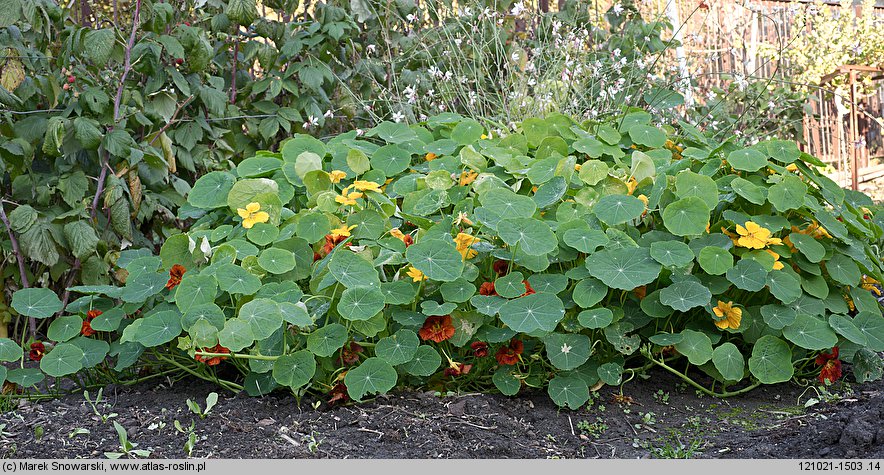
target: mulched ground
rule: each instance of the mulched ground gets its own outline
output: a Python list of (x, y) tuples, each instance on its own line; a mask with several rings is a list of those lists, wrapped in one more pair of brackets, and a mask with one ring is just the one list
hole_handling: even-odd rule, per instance
[(151, 457), (183, 458), (188, 435), (174, 428), (176, 419), (186, 431), (193, 421), (197, 440), (191, 457), (228, 458), (618, 458), (679, 457), (705, 458), (824, 457), (884, 458), (884, 383), (840, 387), (839, 398), (804, 408), (802, 404), (816, 393), (791, 384), (760, 388), (744, 396), (723, 400), (702, 396), (667, 374), (653, 372), (650, 380), (629, 382), (623, 393), (632, 403), (618, 403), (610, 386), (596, 393), (593, 404), (578, 411), (559, 410), (544, 393), (531, 393), (512, 398), (496, 395), (467, 394), (442, 396), (429, 392), (401, 392), (358, 405), (329, 408), (323, 403), (315, 410), (307, 399), (298, 406), (294, 398), (283, 394), (259, 398), (222, 393), (216, 407), (203, 420), (187, 408), (188, 397), (203, 404), (212, 386), (190, 379), (171, 385), (146, 385), (124, 388), (108, 387), (98, 410), (102, 415), (117, 414), (104, 423), (80, 394), (42, 402), (21, 401), (17, 408), (0, 415), (0, 456), (7, 458), (103, 457), (105, 452), (119, 451), (119, 441), (111, 420), (126, 427), (130, 440), (151, 453)]

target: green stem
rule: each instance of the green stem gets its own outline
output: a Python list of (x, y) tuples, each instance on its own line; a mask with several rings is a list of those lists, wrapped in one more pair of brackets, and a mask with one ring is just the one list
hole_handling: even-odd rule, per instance
[(724, 398), (735, 396), (746, 393), (760, 386), (761, 382), (756, 382), (744, 388), (734, 391), (717, 393), (704, 387), (687, 376), (683, 373), (669, 366), (664, 362), (658, 361), (648, 354), (645, 354), (645, 357), (654, 364), (666, 370), (679, 377), (687, 383), (705, 394), (713, 397)]

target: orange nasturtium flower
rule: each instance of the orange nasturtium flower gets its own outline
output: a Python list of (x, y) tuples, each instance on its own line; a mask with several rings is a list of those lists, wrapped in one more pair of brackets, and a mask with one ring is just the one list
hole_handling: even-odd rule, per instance
[(449, 339), (455, 334), (455, 328), (452, 323), (451, 315), (445, 315), (443, 316), (429, 316), (418, 333), (421, 339), (425, 341), (430, 340), (439, 343)]
[(520, 356), (524, 350), (523, 341), (512, 339), (509, 344), (502, 347), (496, 353), (495, 358), (500, 365), (515, 365), (520, 360)]
[(166, 289), (170, 290), (177, 286), (180, 283), (184, 273), (186, 272), (186, 268), (183, 266), (175, 263), (169, 271), (170, 277), (165, 287)]
[(742, 309), (735, 307), (732, 301), (726, 303), (720, 300), (719, 299), (717, 306), (713, 308), (713, 313), (722, 320), (713, 321), (719, 329), (728, 329), (728, 328), (736, 330), (740, 327), (742, 314)]
[[(228, 358), (225, 356), (213, 356), (195, 355), (194, 358), (196, 361), (203, 362), (209, 366), (214, 366), (220, 364), (220, 362)], [(219, 344), (215, 346), (210, 348), (202, 348), (200, 351), (208, 353), (225, 354), (229, 354), (230, 350)]]
[(343, 226), (331, 230), (330, 235), (334, 237), (348, 237), (352, 234), (350, 232), (358, 225), (353, 225), (349, 226), (343, 225)]
[(746, 221), (745, 226), (737, 225), (736, 229), (740, 237), (737, 240), (737, 245), (751, 249), (762, 249), (771, 244), (780, 244), (783, 242), (778, 238), (771, 238), (771, 231), (763, 227), (752, 221)]
[(877, 296), (881, 296), (883, 291), (879, 288), (880, 282), (873, 278), (867, 275), (863, 275), (860, 286), (865, 290), (869, 291), (873, 293)]
[(252, 202), (246, 205), (246, 208), (238, 208), (237, 212), (242, 219), (243, 219), (242, 224), (244, 228), (248, 229), (252, 228), (254, 224), (267, 222), (269, 219), (269, 213), (260, 210), (262, 206), (256, 202)]
[(459, 180), (459, 186), (465, 186), (470, 184), (478, 177), (478, 173), (471, 171), (465, 171), (461, 173)]
[(469, 234), (463, 233), (459, 233), (454, 239), (457, 251), (461, 254), (464, 260), (475, 257), (478, 253), (478, 252), (470, 247), (474, 244), (479, 243), (480, 239)]
[(419, 282), (428, 278), (421, 271), (414, 267), (410, 265), (408, 272), (405, 274), (413, 279), (413, 282)]
[(97, 332), (91, 327), (91, 321), (98, 316), (102, 315), (102, 311), (95, 309), (87, 311), (86, 319), (82, 322), (81, 330), (81, 335), (88, 337), (93, 335)]
[(437, 158), (437, 154), (430, 152), (425, 155), (425, 160), (427, 161), (431, 161)]
[(329, 173), (329, 176), (331, 183), (338, 183), (343, 179), (347, 177), (346, 172), (339, 170), (333, 170), (333, 171)]
[(356, 180), (352, 185), (356, 190), (364, 192), (365, 191), (371, 191), (381, 193), (381, 185), (375, 182), (363, 180)]
[(628, 189), (628, 193), (626, 194), (632, 195), (632, 194), (635, 190), (638, 184), (637, 180), (633, 177), (630, 177), (627, 182), (626, 185)]

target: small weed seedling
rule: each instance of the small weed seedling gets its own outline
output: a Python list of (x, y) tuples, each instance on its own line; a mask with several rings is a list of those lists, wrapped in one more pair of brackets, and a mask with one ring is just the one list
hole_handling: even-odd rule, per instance
[(69, 438), (73, 438), (79, 435), (83, 435), (90, 434), (90, 430), (83, 428), (75, 428), (68, 436)]
[(212, 408), (217, 404), (218, 398), (218, 394), (215, 392), (211, 392), (206, 399), (206, 405), (205, 409), (202, 409), (199, 404), (190, 399), (187, 399), (186, 404), (194, 414), (198, 415), (201, 419), (205, 419), (208, 415)]
[(577, 422), (577, 426), (582, 435), (596, 439), (600, 438), (609, 428), (609, 426), (603, 422), (601, 418), (597, 418), (596, 422), (590, 423), (585, 420)]
[(125, 428), (117, 422), (113, 421), (114, 427), (118, 435), (120, 444), (120, 452), (105, 452), (104, 455), (110, 459), (118, 459), (125, 455), (129, 457), (140, 457), (145, 458), (149, 456), (151, 452), (148, 450), (136, 449), (137, 445), (136, 443), (129, 441), (127, 432)]
[(101, 419), (102, 423), (105, 423), (110, 420), (118, 416), (118, 414), (114, 412), (104, 414), (100, 411), (98, 407), (102, 400), (103, 396), (103, 388), (100, 388), (94, 400), (90, 400), (90, 395), (88, 391), (84, 391), (84, 397), (88, 404), (89, 403), (92, 408), (94, 413)]
[(670, 396), (668, 392), (665, 392), (661, 389), (654, 394), (654, 399), (660, 403), (666, 405), (668, 405)]
[(178, 420), (174, 420), (174, 425), (177, 431), (181, 433), (187, 434), (187, 439), (184, 445), (183, 449), (186, 455), (190, 457), (192, 453), (197, 441), (197, 437), (194, 429), (195, 425), (193, 421), (191, 421), (190, 427), (185, 430)]

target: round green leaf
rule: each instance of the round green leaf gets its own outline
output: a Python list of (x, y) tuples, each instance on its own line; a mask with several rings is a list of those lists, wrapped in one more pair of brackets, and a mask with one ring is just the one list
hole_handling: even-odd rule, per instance
[(802, 348), (813, 350), (822, 350), (831, 348), (837, 344), (838, 338), (834, 331), (829, 327), (827, 322), (819, 318), (804, 314), (798, 314), (795, 321), (791, 324), (783, 328), (783, 334), (785, 338)]
[(296, 234), (310, 243), (315, 243), (323, 239), (330, 232), (331, 228), (328, 217), (321, 213), (310, 213), (301, 217), (298, 221), (296, 227)]
[(226, 206), (227, 202), (227, 197), (236, 180), (233, 174), (227, 172), (217, 171), (213, 171), (201, 176), (194, 184), (188, 195), (188, 203), (195, 207), (203, 209), (212, 209)]
[(547, 356), (552, 364), (557, 368), (563, 370), (569, 370), (577, 368), (588, 360), (591, 353), (591, 342), (588, 336), (577, 334), (569, 334), (553, 333), (544, 338), (544, 342)]
[(733, 255), (727, 250), (718, 247), (708, 246), (701, 249), (698, 257), (698, 261), (703, 270), (712, 275), (722, 275), (734, 266)]
[(622, 378), (623, 366), (614, 362), (609, 362), (601, 365), (597, 368), (597, 373), (600, 379), (606, 384), (613, 386), (620, 385)]
[(493, 188), (479, 197), (483, 207), (496, 214), (502, 217), (513, 218), (529, 218), (534, 215), (536, 208), (535, 202), (529, 197), (524, 195), (520, 195), (507, 188)]
[(23, 354), (23, 349), (14, 341), (8, 338), (0, 338), (0, 361), (8, 362), (20, 360)]
[(570, 376), (558, 375), (549, 381), (548, 393), (553, 401), (560, 407), (568, 407), (575, 410), (578, 409), (587, 402), (590, 396), (588, 386), (584, 380), (578, 376)]
[(355, 287), (344, 290), (337, 305), (337, 310), (342, 317), (348, 320), (367, 320), (382, 310), (385, 304), (384, 299), (384, 295), (378, 288), (370, 287)]
[(70, 343), (61, 343), (57, 345), (40, 360), (40, 369), (46, 374), (53, 377), (60, 377), (75, 373), (83, 368), (82, 362), (84, 355), (83, 351), (78, 347)]
[(260, 289), (261, 285), (261, 280), (256, 276), (250, 273), (242, 267), (232, 264), (225, 264), (218, 266), (214, 274), (221, 290), (233, 294), (252, 295)]
[(272, 247), (262, 251), (258, 258), (258, 263), (263, 269), (272, 274), (283, 274), (294, 269), (296, 265), (295, 255), (292, 252), (281, 248)]
[(502, 366), (496, 370), (492, 377), (492, 381), (497, 389), (503, 394), (507, 396), (513, 396), (517, 394), (521, 386), (521, 381), (514, 373), (513, 367), (509, 366)]
[(692, 262), (695, 256), (688, 245), (679, 241), (657, 241), (650, 244), (650, 254), (652, 258), (664, 266), (669, 267), (682, 267), (686, 266)]
[(457, 280), (450, 282), (443, 283), (439, 288), (443, 298), (446, 302), (461, 303), (468, 301), (476, 292), (476, 286), (464, 278), (458, 278)]
[(508, 218), (501, 220), (498, 224), (498, 233), (502, 240), (511, 246), (518, 246), (519, 250), (530, 256), (541, 256), (551, 252), (557, 248), (558, 242), (555, 234), (545, 222), (531, 218)]
[(613, 322), (614, 316), (612, 311), (607, 308), (598, 308), (596, 309), (583, 310), (578, 315), (578, 321), (583, 328), (596, 329), (605, 328)]
[(875, 352), (884, 351), (884, 317), (878, 312), (859, 312), (853, 320), (854, 325), (866, 336), (868, 343), (868, 349)]
[(167, 310), (154, 313), (143, 318), (141, 323), (136, 332), (135, 336), (135, 340), (143, 346), (148, 348), (158, 346), (169, 342), (180, 335), (182, 331), (181, 324), (181, 316), (178, 311), (172, 310)]
[(39, 368), (16, 368), (8, 371), (7, 377), (6, 379), (10, 382), (25, 388), (34, 386), (45, 379), (44, 373)]
[(645, 248), (623, 248), (603, 250), (595, 253), (588, 257), (585, 262), (586, 267), (591, 275), (600, 280), (609, 287), (624, 290), (631, 290), (654, 281), (660, 273), (661, 265), (651, 258), (649, 250)]
[(480, 139), (485, 129), (476, 121), (472, 119), (465, 119), (457, 124), (451, 132), (451, 139), (455, 140), (458, 144), (467, 145), (474, 143)]
[(649, 341), (657, 345), (662, 346), (670, 346), (675, 345), (681, 342), (685, 337), (680, 333), (675, 334), (671, 333), (661, 333), (653, 336), (649, 337)]
[(634, 196), (619, 194), (603, 196), (593, 207), (593, 213), (604, 223), (609, 226), (615, 226), (632, 220), (641, 217), (645, 210), (645, 206), (643, 202)]
[(843, 315), (833, 314), (829, 316), (829, 325), (839, 334), (848, 340), (860, 346), (868, 346), (868, 337), (854, 324), (853, 320)]
[(81, 362), (84, 368), (91, 368), (104, 361), (110, 349), (110, 345), (105, 341), (82, 336), (73, 339), (69, 343), (74, 345), (81, 349), (84, 355)]
[(798, 313), (793, 308), (783, 305), (778, 305), (772, 304), (770, 305), (765, 305), (761, 307), (761, 312), (764, 322), (769, 326), (774, 329), (780, 330), (786, 326), (794, 323)]
[(283, 319), (276, 302), (272, 300), (264, 298), (257, 298), (243, 305), (239, 310), (237, 318), (249, 324), (255, 339), (262, 340), (269, 337), (283, 325)]
[(49, 289), (43, 288), (27, 288), (18, 290), (14, 293), (11, 303), (12, 308), (22, 315), (37, 318), (47, 318), (62, 310), (62, 303), (55, 293)]
[(290, 324), (301, 327), (306, 327), (312, 325), (314, 322), (308, 312), (306, 305), (301, 302), (279, 302), (278, 305), (284, 321)]
[(764, 384), (774, 384), (789, 381), (794, 373), (791, 351), (787, 343), (776, 337), (769, 335), (764, 335), (755, 344), (748, 362), (751, 374)]
[(555, 295), (540, 293), (536, 293), (508, 301), (500, 310), (500, 318), (506, 325), (515, 331), (525, 333), (537, 330), (553, 331), (564, 316), (564, 309), (562, 301)]
[(730, 186), (735, 193), (752, 203), (759, 205), (765, 204), (766, 198), (764, 191), (765, 189), (741, 177), (738, 177), (731, 181)]
[(417, 376), (429, 376), (435, 373), (441, 364), (441, 357), (435, 349), (428, 345), (420, 345), (412, 358), (409, 362), (403, 364), (402, 368), (410, 374)]
[(630, 138), (634, 143), (653, 148), (659, 148), (665, 145), (667, 139), (665, 133), (658, 128), (646, 125), (633, 125), (628, 131)]
[(735, 169), (744, 171), (753, 172), (760, 170), (768, 165), (767, 157), (762, 153), (757, 150), (750, 148), (745, 148), (740, 150), (736, 150), (729, 153), (727, 159), (728, 163)]
[(733, 343), (727, 342), (717, 347), (713, 352), (712, 360), (715, 367), (727, 381), (738, 381), (743, 379), (745, 362), (743, 357), (738, 348)]
[(788, 236), (790, 241), (810, 262), (815, 263), (820, 262), (825, 257), (826, 251), (823, 245), (813, 237), (805, 234), (796, 233), (792, 233)]
[(711, 290), (699, 283), (692, 281), (683, 281), (671, 285), (661, 290), (660, 295), (660, 302), (681, 312), (686, 312), (692, 308), (704, 306), (709, 303), (712, 296)]
[(379, 148), (371, 156), (370, 161), (371, 167), (382, 172), (388, 177), (393, 177), (407, 169), (411, 162), (411, 153), (395, 144), (390, 144)]
[(48, 339), (60, 342), (66, 341), (80, 334), (83, 322), (83, 319), (77, 315), (70, 315), (56, 318), (50, 325), (47, 331), (47, 337)]
[(687, 357), (690, 363), (697, 366), (704, 364), (712, 358), (713, 354), (712, 344), (710, 338), (704, 333), (692, 330), (683, 330), (681, 333), (682, 337), (681, 341), (675, 344), (676, 350)]
[(124, 302), (131, 303), (139, 303), (143, 302), (150, 297), (157, 294), (163, 290), (169, 278), (168, 274), (150, 272), (139, 275), (136, 278), (128, 278), (121, 294), (121, 298)]
[(795, 176), (785, 176), (780, 182), (770, 187), (768, 193), (768, 199), (777, 211), (784, 212), (792, 209), (796, 209), (804, 205), (807, 186), (803, 183), (801, 179)]
[(226, 321), (223, 328), (218, 334), (219, 344), (233, 352), (237, 352), (252, 345), (255, 341), (255, 337), (252, 331), (251, 326), (248, 322), (235, 318)]
[(438, 239), (425, 239), (408, 247), (406, 251), (406, 259), (416, 268), (430, 279), (446, 282), (455, 281), (461, 274), (464, 267), (463, 258), (452, 243)]
[(793, 274), (782, 270), (768, 272), (766, 283), (769, 287), (772, 294), (784, 304), (789, 304), (801, 297), (802, 293), (800, 282)]
[(307, 348), (316, 355), (322, 357), (327, 357), (332, 355), (346, 343), (348, 337), (347, 330), (343, 325), (336, 323), (332, 323), (319, 328), (308, 336), (307, 341)]
[(826, 269), (832, 279), (841, 284), (849, 286), (854, 286), (860, 281), (862, 273), (854, 260), (841, 254), (835, 253), (825, 264)]
[(355, 401), (360, 401), (365, 395), (374, 394), (382, 394), (392, 389), (395, 385), (398, 377), (395, 369), (386, 361), (377, 357), (372, 357), (367, 359), (359, 366), (347, 372), (344, 381), (348, 391), (348, 395)]
[[(371, 263), (357, 254), (346, 249), (339, 249), (335, 251), (329, 264), (329, 270), (336, 279), (346, 287), (357, 287), (362, 286), (379, 287), (380, 284), (377, 272)], [(460, 259), (459, 253), (457, 258)]]
[(692, 195), (691, 197), (683, 198), (668, 205), (664, 210), (662, 215), (664, 224), (667, 230), (678, 236), (685, 236), (698, 235), (704, 233), (709, 222), (710, 216), (709, 208), (703, 200)]
[[(202, 318), (214, 326), (219, 331), (224, 328), (226, 318), (224, 312), (215, 303), (209, 303), (190, 307), (186, 313), (182, 316), (182, 327), (185, 331), (189, 331), (190, 327)], [(93, 328), (95, 328), (95, 323), (98, 319), (97, 317), (93, 322)]]
[(393, 365), (397, 365), (409, 362), (414, 358), (420, 344), (417, 334), (413, 330), (401, 329), (392, 335), (379, 340), (375, 348), (375, 355)]
[(583, 253), (590, 254), (600, 247), (605, 246), (610, 240), (603, 231), (594, 229), (581, 229), (568, 229), (563, 235), (563, 240), (566, 244)]
[(398, 281), (386, 282), (381, 283), (381, 291), (384, 295), (385, 303), (395, 305), (402, 305), (412, 303), (416, 297), (417, 288), (413, 283), (405, 280), (396, 280)]
[(726, 278), (740, 289), (752, 292), (756, 292), (762, 289), (766, 285), (767, 272), (761, 264), (754, 260), (748, 259), (742, 259), (732, 268), (726, 272)]
[(275, 381), (281, 385), (289, 387), (293, 389), (298, 389), (306, 385), (314, 376), (316, 369), (316, 362), (313, 354), (306, 350), (302, 350), (289, 355), (284, 355), (279, 357), (273, 364), (272, 374)]
[(216, 295), (218, 286), (215, 278), (211, 276), (197, 275), (188, 275), (186, 272), (180, 284), (175, 288), (175, 302), (178, 308), (182, 313), (186, 313), (189, 309), (195, 306), (209, 304), (213, 303)]
[(520, 272), (514, 271), (506, 275), (498, 278), (494, 283), (496, 293), (500, 296), (506, 298), (516, 298), (521, 296), (526, 293), (527, 289), (524, 283), (525, 278)]
[(283, 162), (279, 158), (264, 156), (256, 156), (244, 160), (237, 165), (237, 175), (242, 178), (247, 178), (268, 177), (281, 168)]
[(247, 232), (247, 237), (250, 241), (259, 246), (264, 246), (274, 241), (279, 236), (279, 229), (278, 227), (268, 223), (256, 223)]
[(718, 188), (715, 182), (711, 177), (693, 172), (689, 170), (685, 170), (676, 175), (676, 189), (675, 193), (678, 198), (698, 197), (706, 204), (707, 209), (713, 209), (717, 206), (719, 201), (718, 194)]

